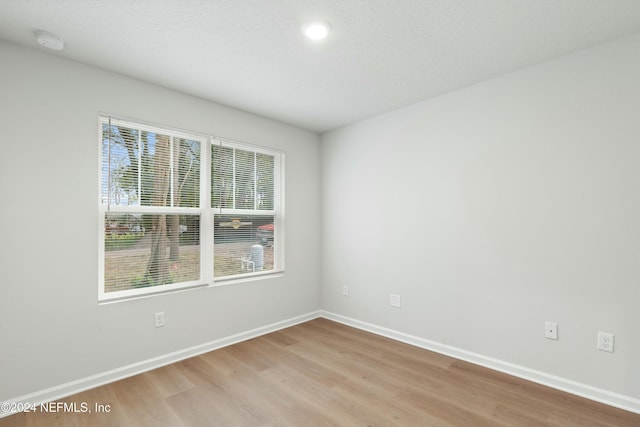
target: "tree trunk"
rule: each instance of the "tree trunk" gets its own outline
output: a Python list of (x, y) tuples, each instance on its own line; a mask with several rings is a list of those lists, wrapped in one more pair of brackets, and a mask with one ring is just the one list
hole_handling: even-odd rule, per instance
[(154, 215), (152, 221), (153, 225), (151, 249), (151, 252), (147, 267), (145, 278), (145, 283), (152, 286), (155, 285), (170, 283), (170, 280), (166, 257), (167, 239), (167, 224), (166, 215)]
[[(169, 222), (169, 231), (170, 251), (169, 258), (172, 263), (174, 263), (174, 268), (177, 269), (177, 263), (179, 260), (179, 215), (171, 215)], [(179, 159), (180, 153), (180, 145), (179, 140), (174, 140), (173, 149), (173, 187), (174, 191), (173, 196), (173, 206), (177, 207), (180, 206), (180, 202), (179, 167), (180, 163)]]
[[(153, 215), (152, 228), (152, 236), (151, 251), (145, 275), (145, 282), (150, 285), (166, 284), (171, 282), (169, 274), (168, 263), (166, 251), (167, 247), (167, 218), (165, 214), (160, 215)], [(170, 173), (170, 137), (162, 135), (157, 135), (153, 163), (154, 171), (153, 175), (154, 179), (154, 189), (152, 197), (152, 206), (166, 206), (169, 191)]]

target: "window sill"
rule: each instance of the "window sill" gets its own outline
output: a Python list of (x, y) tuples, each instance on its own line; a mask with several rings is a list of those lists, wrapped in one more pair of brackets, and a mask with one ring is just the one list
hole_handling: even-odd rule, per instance
[(229, 277), (230, 278), (216, 278), (211, 286), (220, 286), (230, 284), (241, 283), (280, 277), (284, 277), (284, 269), (279, 271), (271, 271), (267, 272), (251, 273), (246, 275)]
[(269, 279), (283, 277), (285, 272), (283, 271), (275, 271), (254, 273), (240, 277), (220, 278), (215, 279), (212, 283), (203, 283), (171, 289), (160, 289), (154, 292), (150, 290), (146, 292), (134, 294), (110, 297), (104, 297), (98, 300), (98, 305), (105, 305), (155, 297), (163, 295), (222, 286), (239, 283), (243, 283)]

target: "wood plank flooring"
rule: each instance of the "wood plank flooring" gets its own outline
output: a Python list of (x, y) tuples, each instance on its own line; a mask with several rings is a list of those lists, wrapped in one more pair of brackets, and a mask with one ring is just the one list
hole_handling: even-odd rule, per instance
[[(507, 375), (355, 329), (324, 319), (317, 319), (78, 394), (60, 401), (81, 409), (85, 403), (92, 413), (23, 413), (0, 419), (0, 426), (28, 427), (61, 426), (226, 426), (598, 426), (640, 426), (640, 416)], [(110, 409), (109, 413), (95, 411), (96, 403)]]

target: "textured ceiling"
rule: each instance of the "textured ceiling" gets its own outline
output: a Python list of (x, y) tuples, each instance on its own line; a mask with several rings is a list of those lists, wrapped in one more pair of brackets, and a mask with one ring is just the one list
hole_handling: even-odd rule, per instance
[[(42, 50), (33, 36), (34, 30), (47, 30), (65, 39), (66, 49), (54, 54), (131, 76), (227, 105), (316, 131), (321, 132), (582, 49), (640, 31), (640, 0), (106, 0), (0, 0), (0, 38)], [(300, 27), (311, 18), (330, 22), (332, 32), (323, 43), (305, 40)]]

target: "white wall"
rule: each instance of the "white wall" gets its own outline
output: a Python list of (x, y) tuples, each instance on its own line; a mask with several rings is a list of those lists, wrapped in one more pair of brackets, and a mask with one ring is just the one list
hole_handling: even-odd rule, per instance
[[(38, 391), (308, 313), (319, 308), (319, 139), (316, 134), (152, 85), (0, 41), (0, 192), (2, 196), (0, 217), (0, 401)], [(233, 285), (200, 289), (105, 305), (97, 304), (98, 234), (98, 111), (180, 128), (204, 132), (284, 150), (286, 154), (287, 271), (284, 277)], [(153, 312), (165, 311), (166, 327), (154, 329)]]
[[(640, 136), (640, 35), (552, 61), (333, 131), (322, 136), (323, 308), (330, 312), (490, 358), (635, 398), (640, 398)], [(597, 330), (615, 333), (615, 354), (595, 350)], [(543, 322), (559, 322), (559, 341), (543, 338)], [(390, 293), (401, 294), (402, 308), (389, 307)], [(349, 285), (350, 297), (342, 296), (342, 285)]]

